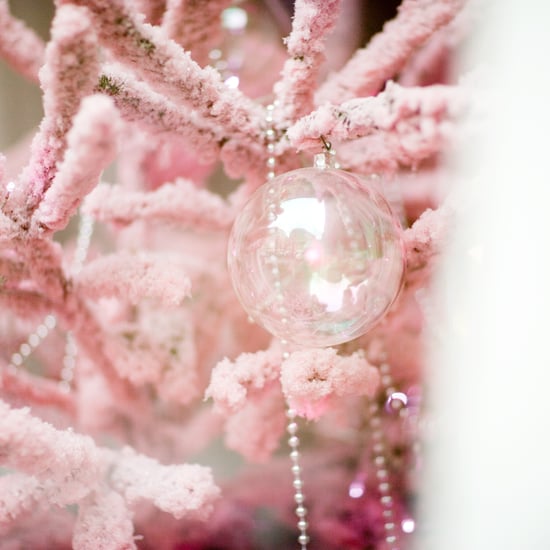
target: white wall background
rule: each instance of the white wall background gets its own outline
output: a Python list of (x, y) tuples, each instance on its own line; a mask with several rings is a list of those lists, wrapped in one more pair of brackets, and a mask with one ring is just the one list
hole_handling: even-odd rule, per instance
[(550, 550), (550, 304), (550, 32), (550, 3), (543, 0), (503, 0), (492, 3), (480, 17), (481, 27), (466, 56), (478, 65), (481, 85), (474, 98), (487, 109), (482, 134), (463, 148), (458, 176), (464, 186), (456, 229), (439, 282), (445, 325), (435, 338), (432, 365), (432, 390), (435, 437), (425, 489), (425, 534), (416, 547), (420, 550)]

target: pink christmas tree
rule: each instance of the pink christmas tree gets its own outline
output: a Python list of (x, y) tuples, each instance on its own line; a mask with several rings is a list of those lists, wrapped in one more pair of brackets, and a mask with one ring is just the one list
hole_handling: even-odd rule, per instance
[[(427, 291), (451, 215), (445, 200), (446, 167), (440, 161), (464, 109), (464, 93), (452, 80), (451, 56), (468, 27), (461, 0), (404, 0), (393, 18), (354, 54), (352, 24), (362, 3), (313, 0), (295, 0), (288, 37), (282, 41), (274, 22), (285, 18), (285, 3), (175, 0), (57, 0), (48, 44), (11, 14), (6, 0), (0, 0), (0, 53), (7, 64), (42, 88), (44, 116), (26, 155), (16, 146), (0, 159), (0, 548), (153, 549), (406, 549), (414, 529), (419, 457), (422, 373), (425, 365), (424, 320), (430, 311)], [(401, 293), (384, 319), (362, 337), (335, 347), (313, 349), (286, 346), (250, 320), (235, 296), (226, 266), (227, 239), (236, 216), (270, 171), (280, 174), (306, 165), (330, 143), (342, 169), (376, 179), (402, 222), (406, 267)]]

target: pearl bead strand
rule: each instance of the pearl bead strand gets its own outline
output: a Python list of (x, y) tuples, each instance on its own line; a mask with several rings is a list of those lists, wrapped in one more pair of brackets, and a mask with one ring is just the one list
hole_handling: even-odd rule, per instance
[[(293, 408), (287, 408), (287, 420), (288, 444), (290, 448), (291, 470), (293, 477), (294, 499), (296, 506), (295, 512), (297, 519), (297, 526), (300, 533), (297, 539), (301, 550), (306, 550), (310, 539), (308, 533), (307, 511), (303, 489), (302, 469), (300, 463), (300, 454), (299, 450), (300, 442), (298, 432), (297, 413)], [(268, 157), (266, 162), (268, 183), (275, 178), (275, 169), (276, 165), (275, 148), (276, 133), (273, 127), (273, 113), (277, 102), (266, 107), (266, 128), (265, 135), (267, 146)], [(268, 209), (273, 213), (277, 208), (277, 191), (273, 186), (269, 191)], [(282, 323), (288, 322), (282, 293), (278, 292), (276, 296)], [(274, 257), (272, 272), (276, 277), (275, 286), (280, 288), (280, 282), (277, 277), (279, 273), (277, 261)], [(285, 340), (281, 340), (283, 360), (289, 359), (290, 354), (287, 348), (288, 342)]]

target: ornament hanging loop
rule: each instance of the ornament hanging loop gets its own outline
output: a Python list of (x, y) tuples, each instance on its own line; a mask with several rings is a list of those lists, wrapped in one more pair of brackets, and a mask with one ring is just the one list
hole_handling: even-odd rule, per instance
[(315, 155), (313, 162), (315, 168), (322, 169), (333, 169), (340, 168), (338, 164), (335, 157), (335, 152), (332, 146), (331, 142), (326, 139), (325, 136), (321, 135), (320, 139), (323, 145), (324, 150), (320, 153)]
[(331, 142), (326, 139), (325, 136), (321, 135), (320, 138), (327, 153), (330, 153), (332, 149), (332, 145)]

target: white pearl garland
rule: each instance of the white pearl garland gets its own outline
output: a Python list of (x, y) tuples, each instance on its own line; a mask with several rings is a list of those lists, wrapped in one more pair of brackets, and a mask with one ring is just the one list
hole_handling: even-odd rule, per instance
[(386, 398), (384, 407), (380, 407), (376, 400), (371, 403), (368, 410), (368, 424), (372, 443), (372, 462), (377, 483), (377, 488), (379, 495), (379, 501), (382, 508), (383, 524), (385, 533), (382, 548), (386, 550), (400, 550), (401, 533), (411, 533), (414, 529), (414, 520), (408, 518), (398, 525), (394, 507), (395, 503), (392, 494), (392, 485), (387, 460), (387, 456), (389, 451), (382, 428), (382, 416), (383, 412), (394, 414), (398, 412), (400, 417), (405, 417), (407, 413), (408, 396), (395, 388), (389, 364), (385, 363), (380, 364), (381, 384)]
[[(300, 440), (298, 436), (297, 412), (293, 409), (288, 407), (287, 414), (288, 421), (287, 430), (289, 435), (288, 444), (290, 448), (291, 470), (293, 477), (294, 499), (297, 506), (295, 512), (297, 519), (297, 526), (300, 533), (297, 540), (302, 550), (306, 550), (310, 539), (308, 534), (307, 509), (304, 504), (305, 500), (303, 489), (302, 469), (300, 465), (300, 454), (299, 450)], [(275, 148), (276, 133), (273, 127), (273, 112), (277, 103), (266, 106), (266, 114), (265, 119), (267, 127), (265, 133), (267, 145), (268, 158), (266, 162), (268, 183), (275, 178), (275, 169), (276, 165)], [(268, 191), (269, 202), (267, 206), (269, 211), (274, 212), (277, 208), (277, 190), (272, 186)], [(275, 298), (279, 304), (279, 311), (282, 316), (281, 322), (289, 322), (285, 316), (286, 310), (282, 293), (278, 291)], [(271, 263), (273, 275), (277, 276), (279, 272), (276, 256), (266, 260)], [(281, 340), (283, 360), (289, 359), (290, 354), (287, 349), (288, 341)], [(275, 287), (280, 289), (280, 281), (275, 280)]]

